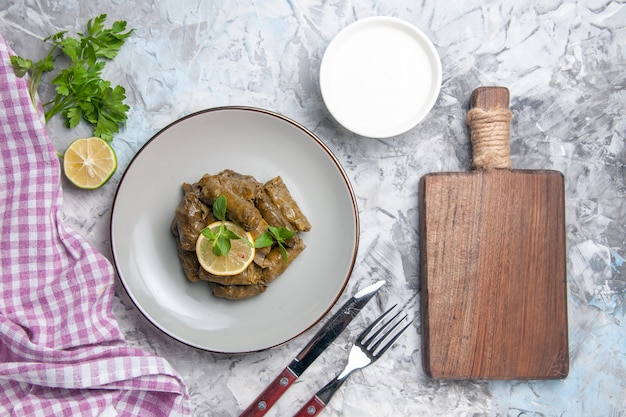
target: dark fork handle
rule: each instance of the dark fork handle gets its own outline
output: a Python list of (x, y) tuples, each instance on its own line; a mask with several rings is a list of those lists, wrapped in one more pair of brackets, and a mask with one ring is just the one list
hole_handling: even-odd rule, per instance
[(293, 416), (296, 417), (309, 417), (318, 415), (326, 405), (323, 401), (318, 398), (315, 394), (308, 402), (304, 404), (302, 408)]
[(328, 403), (333, 395), (339, 388), (347, 378), (347, 374), (341, 379), (336, 378), (332, 380), (322, 388), (307, 402), (301, 408), (293, 417), (309, 417), (318, 415)]

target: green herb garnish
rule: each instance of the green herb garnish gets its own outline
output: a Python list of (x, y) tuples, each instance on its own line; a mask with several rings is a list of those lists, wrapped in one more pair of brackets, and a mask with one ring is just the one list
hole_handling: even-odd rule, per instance
[(215, 233), (208, 227), (201, 230), (201, 234), (211, 242), (212, 248), (212, 252), (217, 256), (225, 256), (230, 252), (231, 246), (231, 240), (237, 240), (239, 239), (245, 242), (248, 246), (252, 247), (252, 243), (245, 238), (241, 237), (226, 227), (225, 223), (226, 217), (227, 200), (224, 195), (220, 195), (215, 201), (212, 206), (213, 214), (216, 218), (221, 221), (221, 224)]
[(278, 244), (281, 255), (284, 262), (288, 262), (288, 255), (284, 243), (287, 240), (293, 237), (296, 233), (295, 232), (283, 227), (278, 228), (273, 226), (268, 226), (268, 231), (263, 233), (255, 240), (254, 244), (255, 248), (261, 248), (271, 246), (276, 242)]
[(15, 73), (19, 78), (30, 72), (29, 94), (34, 105), (35, 96), (43, 74), (54, 70), (56, 57), (65, 56), (70, 60), (69, 66), (58, 73), (51, 83), (56, 86), (56, 95), (53, 100), (43, 104), (46, 123), (57, 113), (61, 113), (65, 119), (67, 127), (75, 128), (81, 120), (85, 120), (94, 127), (94, 135), (110, 142), (115, 133), (119, 132), (119, 128), (125, 125), (129, 108), (124, 102), (126, 98), (125, 89), (120, 86), (112, 87), (110, 81), (100, 78), (105, 65), (105, 60), (113, 59), (134, 29), (126, 31), (126, 21), (115, 21), (110, 28), (105, 28), (106, 13), (88, 21), (86, 34), (79, 33), (76, 37), (68, 37), (65, 30), (44, 39), (44, 42), (52, 42), (52, 48), (46, 57), (36, 62), (16, 55), (10, 58)]
[[(248, 246), (253, 247), (252, 243), (228, 229), (224, 224), (226, 220), (227, 200), (224, 195), (220, 195), (214, 202), (212, 208), (214, 217), (222, 222), (216, 233), (207, 227), (202, 229), (200, 233), (210, 241), (212, 246), (212, 252), (217, 256), (227, 255), (230, 251), (231, 245), (231, 240), (242, 239)], [(293, 237), (297, 233), (284, 227), (280, 227), (268, 226), (268, 231), (260, 234), (254, 242), (254, 248), (260, 248), (269, 247), (276, 243), (279, 247), (282, 258), (284, 262), (288, 262), (288, 254), (284, 245), (285, 241)]]

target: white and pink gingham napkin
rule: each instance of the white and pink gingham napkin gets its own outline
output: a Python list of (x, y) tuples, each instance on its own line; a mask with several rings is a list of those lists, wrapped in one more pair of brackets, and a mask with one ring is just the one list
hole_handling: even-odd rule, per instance
[(165, 359), (126, 345), (112, 312), (114, 292), (114, 272), (109, 260), (94, 250), (81, 236), (62, 223), (60, 212), (62, 197), (59, 160), (47, 135), (42, 113), (33, 107), (28, 92), (27, 80), (15, 76), (9, 60), (11, 51), (4, 39), (0, 36), (0, 333), (0, 416), (183, 416), (192, 414), (186, 386), (178, 374)]

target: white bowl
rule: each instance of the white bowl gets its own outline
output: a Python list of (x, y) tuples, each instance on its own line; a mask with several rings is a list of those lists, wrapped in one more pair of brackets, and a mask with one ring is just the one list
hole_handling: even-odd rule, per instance
[(400, 19), (389, 17), (373, 17), (360, 20), (347, 26), (331, 41), (324, 54), (320, 70), (320, 88), (326, 106), (336, 121), (354, 133), (371, 138), (384, 138), (399, 135), (411, 129), (424, 119), (436, 102), (441, 87), (442, 73), (440, 58), (433, 44), (418, 28)]

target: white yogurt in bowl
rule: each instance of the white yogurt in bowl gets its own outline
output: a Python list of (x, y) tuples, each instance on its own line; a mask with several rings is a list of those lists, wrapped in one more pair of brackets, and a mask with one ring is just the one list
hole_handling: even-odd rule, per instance
[(419, 29), (405, 21), (390, 17), (373, 17), (360, 20), (346, 27), (331, 42), (324, 53), (320, 70), (320, 87), (325, 104), (335, 120), (349, 130), (359, 135), (374, 138), (392, 137), (406, 132), (421, 122), (434, 106), (441, 87), (442, 73), (440, 58), (433, 44)]

